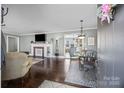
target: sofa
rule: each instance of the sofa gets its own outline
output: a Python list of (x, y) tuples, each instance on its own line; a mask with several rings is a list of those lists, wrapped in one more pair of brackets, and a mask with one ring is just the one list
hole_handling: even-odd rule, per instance
[(15, 79), (25, 76), (25, 75), (29, 70), (32, 65), (32, 59), (28, 57), (28, 55), (24, 53), (14, 52), (11, 52), (7, 53), (5, 58), (6, 60), (4, 69), (2, 73), (2, 80), (8, 80)]

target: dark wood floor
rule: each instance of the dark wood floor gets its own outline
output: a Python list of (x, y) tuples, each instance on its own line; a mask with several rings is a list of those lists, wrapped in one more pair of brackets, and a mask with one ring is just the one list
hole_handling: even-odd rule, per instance
[[(46, 58), (41, 62), (37, 63), (33, 65), (32, 66), (29, 72), (22, 78), (17, 79), (8, 81), (2, 81), (2, 87), (7, 88), (5, 87), (14, 88), (36, 88), (45, 80), (49, 80), (58, 82), (70, 85), (81, 88), (83, 88), (86, 86), (82, 86), (78, 85), (65, 82), (64, 81), (67, 73), (69, 69), (70, 63), (70, 61), (68, 60), (66, 60), (62, 58), (61, 59), (59, 58)], [(77, 62), (79, 61), (75, 61), (73, 62)]]

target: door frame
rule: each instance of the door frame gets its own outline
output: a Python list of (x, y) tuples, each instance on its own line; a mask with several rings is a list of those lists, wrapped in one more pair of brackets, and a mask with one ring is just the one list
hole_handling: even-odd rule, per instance
[(19, 52), (19, 38), (20, 37), (16, 36), (7, 35), (6, 46), (7, 44), (7, 52), (9, 52), (9, 37), (14, 38), (17, 40), (17, 52)]

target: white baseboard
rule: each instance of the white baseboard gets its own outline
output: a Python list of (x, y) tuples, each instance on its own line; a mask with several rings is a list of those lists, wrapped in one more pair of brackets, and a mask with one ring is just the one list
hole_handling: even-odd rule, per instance
[(48, 58), (52, 58), (50, 57), (55, 58), (56, 57), (61, 58), (65, 58), (65, 56), (45, 56)]

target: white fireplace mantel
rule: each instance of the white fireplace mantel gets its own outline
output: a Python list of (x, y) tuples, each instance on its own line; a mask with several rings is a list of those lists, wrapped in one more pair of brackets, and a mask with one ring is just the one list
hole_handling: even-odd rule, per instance
[[(43, 47), (44, 52), (42, 50), (41, 54), (42, 56), (46, 57), (49, 56), (48, 53), (48, 51), (51, 52), (51, 44), (39, 43), (32, 43), (31, 46), (31, 51), (30, 55), (33, 56), (34, 56), (34, 48), (38, 47), (40, 51), (40, 47), (41, 47), (41, 51)], [(42, 53), (42, 51), (43, 52), (43, 56)], [(38, 55), (39, 55), (39, 54), (38, 53)]]

